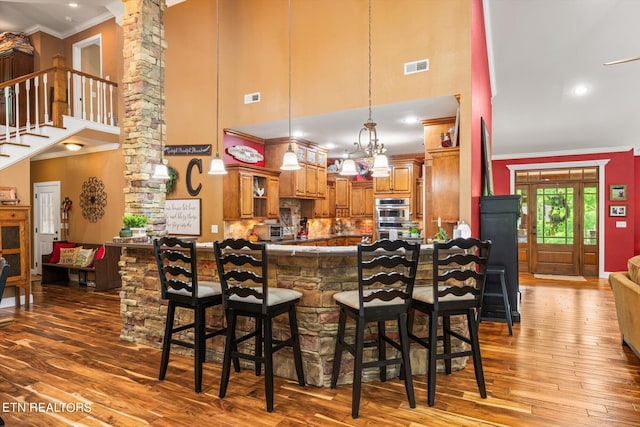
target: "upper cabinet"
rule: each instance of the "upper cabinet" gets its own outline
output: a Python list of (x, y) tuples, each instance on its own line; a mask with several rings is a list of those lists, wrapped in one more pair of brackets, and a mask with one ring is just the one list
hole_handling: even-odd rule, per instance
[(256, 169), (244, 166), (227, 165), (228, 174), (224, 175), (223, 182), (225, 193), (223, 204), (223, 212), (224, 220), (250, 219), (257, 218), (279, 218), (279, 182), (278, 177), (280, 171), (261, 169)]
[(373, 187), (371, 181), (361, 181), (359, 182), (351, 182), (351, 186), (350, 211), (350, 215), (352, 218), (373, 219), (374, 215), (374, 198)]
[[(327, 189), (327, 174), (326, 169), (327, 153), (325, 149), (303, 141), (296, 141), (292, 143), (292, 147), (297, 156), (301, 169), (296, 171), (283, 171), (280, 176), (279, 185), (279, 196), (283, 198), (301, 198), (312, 199), (325, 198)], [(272, 169), (278, 169), (289, 144), (288, 139), (268, 140), (265, 145), (265, 167)]]
[(420, 174), (420, 162), (411, 159), (409, 160), (390, 160), (390, 175), (387, 177), (373, 179), (374, 185), (374, 192), (375, 196), (386, 196), (390, 194), (396, 194), (411, 197), (415, 189), (415, 183)]

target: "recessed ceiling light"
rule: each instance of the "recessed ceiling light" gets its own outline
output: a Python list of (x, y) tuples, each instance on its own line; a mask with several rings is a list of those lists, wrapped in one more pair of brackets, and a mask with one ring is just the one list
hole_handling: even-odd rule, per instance
[(294, 131), (292, 135), (294, 136), (292, 137), (300, 138), (305, 135), (304, 134), (302, 131)]
[(329, 142), (325, 144), (325, 148), (329, 149), (330, 150), (335, 148), (336, 146), (333, 142)]
[(413, 116), (408, 116), (403, 120), (405, 124), (414, 124), (418, 123), (418, 121), (417, 117)]
[(573, 94), (577, 96), (584, 96), (589, 93), (589, 87), (583, 84), (579, 84), (575, 86), (573, 90)]
[(72, 8), (76, 8), (78, 7), (78, 3), (74, 2), (70, 2), (69, 4), (68, 2), (68, 6)]

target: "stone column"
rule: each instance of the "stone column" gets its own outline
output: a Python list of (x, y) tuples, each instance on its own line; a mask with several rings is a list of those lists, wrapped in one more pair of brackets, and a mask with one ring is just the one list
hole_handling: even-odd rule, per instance
[(162, 105), (164, 101), (163, 56), (164, 42), (163, 13), (166, 8), (166, 0), (123, 0), (125, 8), (123, 20), (124, 45), (123, 49), (124, 63), (124, 72), (121, 92), (124, 100), (125, 113), (121, 125), (124, 138), (122, 146), (125, 163), (125, 214), (145, 215), (149, 218), (148, 235), (157, 236), (166, 234), (164, 206), (165, 202), (165, 182), (151, 179), (156, 165), (160, 163), (162, 156), (162, 135), (166, 134), (164, 130), (164, 118)]

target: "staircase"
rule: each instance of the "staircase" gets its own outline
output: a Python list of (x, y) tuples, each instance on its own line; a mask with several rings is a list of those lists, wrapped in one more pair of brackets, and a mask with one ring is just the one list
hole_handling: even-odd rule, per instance
[(117, 85), (112, 82), (74, 70), (66, 68), (62, 57), (54, 57), (54, 67), (26, 75), (0, 84), (0, 95), (3, 99), (3, 107), (0, 111), (0, 170), (25, 159), (57, 152), (66, 151), (63, 142), (72, 142), (88, 146), (82, 153), (89, 151), (97, 151), (106, 144), (118, 144), (120, 131), (114, 110), (117, 105)]

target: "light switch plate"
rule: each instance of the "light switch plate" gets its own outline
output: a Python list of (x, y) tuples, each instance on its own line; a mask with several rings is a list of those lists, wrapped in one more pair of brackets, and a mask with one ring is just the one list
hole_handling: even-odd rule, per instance
[(616, 221), (616, 228), (626, 228), (627, 226), (627, 222), (625, 221)]
[(212, 224), (211, 227), (211, 232), (214, 233), (218, 233), (218, 225), (216, 224)]

